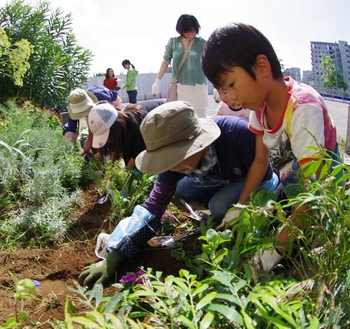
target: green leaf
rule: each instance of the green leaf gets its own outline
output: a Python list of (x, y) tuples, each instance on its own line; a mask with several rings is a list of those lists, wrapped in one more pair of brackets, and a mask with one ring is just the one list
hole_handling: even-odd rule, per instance
[(9, 328), (19, 328), (21, 324), (22, 323), (17, 322), (15, 318), (13, 317), (9, 318), (6, 322), (7, 323), (2, 324), (1, 327), (2, 328), (4, 329)]
[(120, 293), (115, 294), (109, 299), (105, 309), (106, 314), (107, 313), (113, 313), (117, 308), (118, 307), (120, 302), (122, 301), (124, 297), (123, 293), (120, 292)]
[(232, 322), (234, 322), (242, 326), (244, 324), (242, 315), (239, 313), (234, 309), (225, 305), (212, 303), (208, 308), (208, 310), (220, 313), (222, 315), (227, 319)]
[(28, 317), (25, 311), (20, 311), (18, 315), (18, 316), (22, 323), (27, 323), (28, 321)]
[(216, 297), (217, 293), (218, 292), (210, 292), (210, 293), (205, 295), (205, 297), (199, 300), (196, 306), (196, 311), (198, 311), (210, 303)]
[(182, 323), (187, 327), (185, 328), (191, 329), (195, 329), (196, 327), (189, 319), (182, 315), (178, 315), (180, 316), (176, 317), (176, 320)]
[(203, 283), (205, 284), (200, 284), (202, 283), (198, 282), (198, 286), (192, 293), (193, 296), (195, 296), (199, 294), (204, 291), (208, 290), (209, 286), (210, 285)]
[(214, 318), (214, 314), (211, 312), (207, 312), (201, 321), (200, 320), (199, 327), (201, 329), (205, 329), (210, 328), (212, 321), (213, 323)]
[(242, 304), (240, 300), (235, 296), (231, 294), (223, 293), (217, 293), (216, 298), (218, 300), (225, 300), (238, 306), (241, 306)]
[(94, 321), (85, 317), (81, 316), (76, 316), (78, 317), (72, 317), (71, 320), (75, 323), (85, 326), (86, 328), (97, 329), (102, 329), (102, 327), (94, 322)]

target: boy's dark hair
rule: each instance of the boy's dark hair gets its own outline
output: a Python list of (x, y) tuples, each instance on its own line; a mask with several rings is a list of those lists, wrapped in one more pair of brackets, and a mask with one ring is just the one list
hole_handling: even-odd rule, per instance
[(262, 54), (266, 56), (270, 63), (274, 80), (283, 77), (279, 60), (269, 40), (258, 30), (252, 26), (241, 23), (230, 23), (218, 28), (211, 34), (204, 47), (202, 55), (202, 66), (204, 73), (208, 79), (212, 82), (214, 86), (220, 88), (222, 84), (220, 80), (222, 74), (230, 71), (234, 65), (242, 68), (254, 79), (256, 79), (253, 69), (257, 56)]
[(182, 37), (184, 33), (194, 31), (198, 34), (200, 27), (200, 26), (197, 19), (192, 15), (186, 14), (184, 14), (179, 17), (179, 18), (176, 25), (176, 30)]

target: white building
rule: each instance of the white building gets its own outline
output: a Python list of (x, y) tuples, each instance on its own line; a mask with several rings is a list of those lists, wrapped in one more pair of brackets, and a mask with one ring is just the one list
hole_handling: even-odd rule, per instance
[(314, 75), (315, 81), (315, 86), (323, 86), (322, 79), (322, 71), (320, 67), (321, 61), (321, 55), (323, 54), (332, 58), (337, 69), (342, 73), (344, 81), (350, 84), (350, 45), (345, 41), (340, 41), (337, 43), (311, 41), (310, 44), (311, 48), (311, 52), (312, 70)]

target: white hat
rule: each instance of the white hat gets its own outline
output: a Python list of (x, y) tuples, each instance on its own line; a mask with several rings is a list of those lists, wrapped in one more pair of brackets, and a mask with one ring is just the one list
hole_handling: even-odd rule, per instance
[(92, 148), (99, 148), (103, 147), (106, 143), (109, 136), (110, 128), (114, 123), (117, 119), (118, 115), (118, 111), (108, 102), (103, 101), (96, 104), (91, 110), (88, 116), (88, 122), (89, 128), (93, 135)]

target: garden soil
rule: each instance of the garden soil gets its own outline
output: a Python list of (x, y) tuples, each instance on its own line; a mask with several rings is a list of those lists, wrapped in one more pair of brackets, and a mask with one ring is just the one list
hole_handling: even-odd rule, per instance
[[(52, 328), (53, 319), (64, 320), (64, 306), (68, 296), (79, 310), (81, 296), (75, 293), (70, 289), (78, 289), (77, 279), (83, 267), (100, 260), (94, 254), (97, 235), (101, 232), (106, 232), (110, 233), (113, 228), (106, 218), (110, 207), (109, 201), (101, 205), (97, 203), (100, 197), (96, 191), (94, 184), (84, 188), (82, 204), (72, 213), (74, 222), (69, 241), (47, 248), (22, 248), (0, 253), (0, 328), (11, 317), (15, 317), (20, 306), (15, 304), (14, 294), (15, 288), (13, 276), (19, 279), (28, 279), (35, 280), (38, 285), (35, 289), (34, 295), (38, 297), (38, 300), (29, 299), (25, 301), (25, 309), (30, 321), (26, 328)], [(138, 268), (142, 266), (163, 272), (164, 276), (171, 274), (178, 275), (180, 268), (186, 268), (185, 264), (172, 258), (171, 249), (163, 249), (147, 248), (144, 254), (137, 260), (126, 262), (119, 267), (117, 280), (128, 272), (136, 272)], [(113, 287), (107, 287), (104, 292), (107, 296), (113, 294), (115, 290)], [(184, 217), (177, 220), (191, 220), (186, 217), (186, 210), (183, 209)]]

